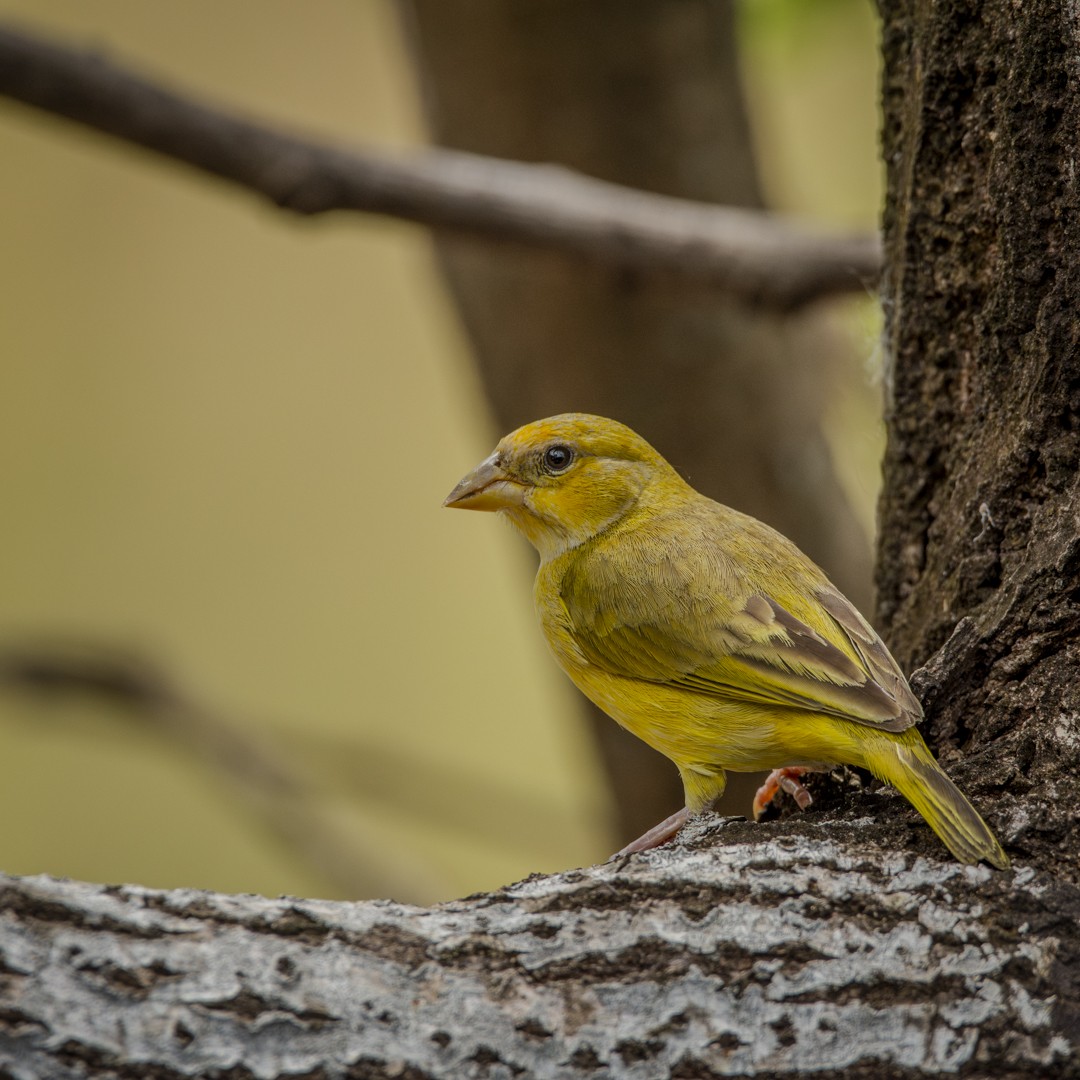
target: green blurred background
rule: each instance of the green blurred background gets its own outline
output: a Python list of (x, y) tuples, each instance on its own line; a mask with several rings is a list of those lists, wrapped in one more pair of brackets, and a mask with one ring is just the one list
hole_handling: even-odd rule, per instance
[[(596, 860), (610, 851), (607, 796), (570, 687), (548, 659), (530, 608), (531, 552), (493, 520), (443, 512), (441, 498), (496, 441), (462, 332), (434, 269), (428, 236), (419, 228), (357, 216), (299, 222), (225, 185), (12, 104), (0, 102), (0, 507), (0, 649), (114, 650), (150, 661), (242, 738), (254, 737), (304, 785), (275, 804), (322, 853), (317, 857), (271, 827), (237, 778), (209, 764), (198, 722), (180, 739), (92, 695), (41, 696), (0, 688), (0, 865), (5, 871), (236, 891), (336, 896), (368, 890), (426, 902)], [(218, 103), (317, 136), (408, 151), (425, 140), (417, 95), (391, 0), (183, 0), (14, 0), (0, 14), (69, 43), (99, 45), (122, 62)], [(741, 9), (743, 68), (766, 187), (773, 206), (825, 222), (874, 228), (881, 193), (876, 153), (877, 54), (873, 13), (865, 0), (746, 0)], [(877, 312), (871, 299), (835, 305), (866, 373), (837, 399), (829, 433), (839, 471), (870, 530), (880, 437), (872, 375)], [(359, 873), (335, 874), (347, 860)]]

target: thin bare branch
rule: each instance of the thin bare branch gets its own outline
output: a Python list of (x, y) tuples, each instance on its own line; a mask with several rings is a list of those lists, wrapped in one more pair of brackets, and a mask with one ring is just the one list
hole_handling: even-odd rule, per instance
[(449, 884), (418, 857), (389, 843), (377, 823), (355, 818), (347, 832), (323, 807), (318, 786), (296, 762), (250, 726), (204, 707), (151, 664), (132, 654), (96, 647), (39, 646), (0, 649), (0, 687), (51, 695), (66, 693), (91, 694), (127, 710), (130, 717), (188, 750), (226, 780), (229, 791), (311, 867), (349, 897), (388, 895), (417, 901), (447, 892)]
[(116, 65), (96, 52), (73, 50), (0, 25), (0, 94), (151, 150), (264, 195), (277, 206), (304, 215), (347, 210), (386, 215), (489, 240), (518, 242), (564, 252), (608, 267), (703, 283), (754, 305), (789, 310), (826, 295), (865, 290), (877, 280), (881, 259), (879, 238), (863, 233), (840, 235), (813, 231), (771, 214), (659, 196), (588, 178), (556, 166), (525, 164), (442, 150), (397, 160), (366, 150), (338, 148), (286, 133), (198, 101)]

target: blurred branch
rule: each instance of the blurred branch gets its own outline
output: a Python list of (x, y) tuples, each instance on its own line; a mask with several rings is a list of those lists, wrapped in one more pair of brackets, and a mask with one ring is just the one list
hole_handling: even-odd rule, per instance
[(162, 673), (142, 659), (99, 649), (25, 648), (0, 651), (0, 686), (37, 694), (88, 693), (129, 709), (140, 722), (182, 745), (229, 780), (229, 788), (315, 870), (350, 897), (389, 895), (404, 900), (423, 900), (446, 891), (446, 885), (431, 868), (393, 844), (373, 824), (366, 829), (359, 822), (346, 833), (319, 810), (321, 792), (291, 760), (241, 724), (205, 709), (175, 687)]
[(770, 214), (655, 195), (588, 178), (555, 166), (525, 164), (448, 151), (429, 151), (404, 161), (366, 151), (341, 149), (278, 131), (171, 91), (94, 53), (66, 48), (0, 25), (0, 94), (151, 150), (264, 195), (277, 206), (307, 216), (343, 209), (386, 215), (486, 239), (524, 243), (571, 254), (608, 267), (704, 283), (754, 305), (789, 310), (826, 295), (864, 291), (876, 281), (881, 261), (879, 238), (867, 233), (840, 235), (813, 232)]
[[(308, 731), (267, 731), (202, 706), (146, 659), (124, 651), (87, 644), (67, 646), (39, 645), (0, 648), (0, 690), (51, 696), (68, 694), (92, 697), (128, 714), (129, 719), (189, 750), (225, 780), (228, 788), (311, 866), (350, 897), (389, 895), (398, 899), (424, 901), (447, 892), (448, 884), (437, 872), (387, 839), (378, 822), (412, 816), (515, 851), (525, 848), (548, 862), (557, 857), (557, 838), (575, 825), (569, 815), (562, 821), (550, 804), (482, 777), (463, 777), (387, 747), (331, 738)], [(359, 796), (374, 808), (369, 814), (350, 814), (347, 828), (318, 812), (331, 794), (342, 790), (352, 804)], [(513, 806), (513, 814), (494, 813), (492, 808)]]

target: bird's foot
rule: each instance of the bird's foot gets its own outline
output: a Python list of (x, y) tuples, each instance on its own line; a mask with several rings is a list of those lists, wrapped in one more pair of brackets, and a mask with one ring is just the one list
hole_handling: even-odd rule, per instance
[(662, 845), (674, 837), (687, 822), (690, 812), (684, 807), (655, 826), (610, 857), (609, 861), (627, 855), (652, 849)]
[(800, 809), (805, 810), (813, 801), (811, 794), (799, 780), (801, 776), (814, 770), (794, 766), (773, 770), (756, 793), (753, 802), (753, 813), (755, 820), (759, 820), (766, 807), (781, 789), (793, 797)]

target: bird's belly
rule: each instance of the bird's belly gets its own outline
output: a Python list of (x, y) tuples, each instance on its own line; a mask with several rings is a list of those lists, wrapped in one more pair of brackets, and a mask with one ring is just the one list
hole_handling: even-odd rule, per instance
[(735, 700), (728, 701), (686, 690), (611, 675), (588, 666), (567, 673), (587, 697), (622, 726), (681, 767), (703, 766), (711, 770), (758, 771), (798, 764), (819, 767), (854, 758), (840, 747), (843, 723), (828, 717), (799, 710), (776, 709)]

